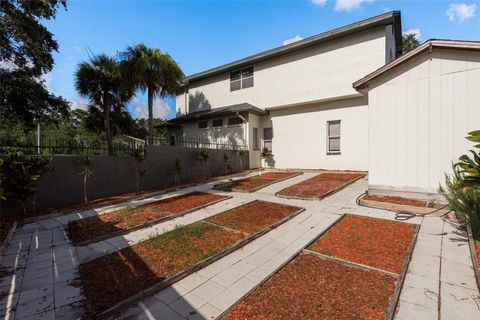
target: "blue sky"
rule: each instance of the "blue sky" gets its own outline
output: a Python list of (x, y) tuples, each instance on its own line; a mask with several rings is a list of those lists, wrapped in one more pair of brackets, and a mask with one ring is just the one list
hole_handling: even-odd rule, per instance
[[(286, 40), (303, 38), (392, 10), (401, 10), (403, 31), (412, 30), (419, 33), (422, 42), (430, 38), (443, 38), (469, 40), (480, 40), (480, 1), (391, 1), (369, 0), (308, 0), (286, 1), (136, 1), (89, 1), (69, 0), (67, 11), (59, 10), (56, 19), (44, 22), (59, 44), (59, 52), (54, 54), (55, 66), (51, 73), (45, 77), (49, 89), (73, 102), (74, 107), (83, 105), (88, 102), (76, 94), (73, 83), (73, 75), (79, 62), (88, 59), (89, 52), (113, 55), (131, 45), (142, 42), (150, 46), (157, 47), (170, 54), (180, 65), (187, 75), (226, 63), (237, 59), (282, 45)], [(146, 95), (139, 94), (127, 108), (135, 118), (146, 114)], [(156, 102), (156, 115), (171, 118), (175, 113), (174, 98)]]

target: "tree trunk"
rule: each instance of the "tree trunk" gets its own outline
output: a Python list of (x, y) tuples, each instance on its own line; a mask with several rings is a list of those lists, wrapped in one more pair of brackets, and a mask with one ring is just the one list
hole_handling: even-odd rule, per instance
[(148, 92), (148, 131), (149, 141), (149, 145), (153, 145), (153, 89), (152, 91), (149, 87)]
[(84, 174), (84, 179), (83, 183), (84, 189), (84, 197), (85, 203), (88, 203), (87, 192), (87, 176), (88, 175)]
[(103, 101), (104, 117), (104, 121), (105, 129), (107, 144), (108, 155), (112, 155), (113, 153), (112, 139), (110, 125), (110, 103), (108, 95), (108, 92), (105, 92), (104, 95)]

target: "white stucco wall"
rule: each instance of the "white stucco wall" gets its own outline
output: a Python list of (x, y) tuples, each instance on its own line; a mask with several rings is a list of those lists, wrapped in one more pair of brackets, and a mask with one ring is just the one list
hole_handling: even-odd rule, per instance
[[(274, 155), (275, 167), (280, 168), (292, 168), (346, 170), (368, 170), (368, 110), (366, 98), (355, 98), (321, 104), (313, 104), (280, 110), (270, 112), (273, 131), (272, 151)], [(333, 121), (341, 119), (341, 154), (335, 155), (327, 154), (327, 121)]]
[[(352, 87), (353, 82), (385, 64), (385, 51), (386, 43), (384, 26), (373, 29), (297, 51), (278, 57), (254, 64), (254, 87), (231, 92), (229, 72), (195, 81), (189, 84), (189, 93), (195, 102), (190, 104), (190, 112), (200, 105), (204, 108), (213, 108), (246, 102), (263, 109), (272, 107), (304, 103), (357, 94)], [(181, 114), (185, 113), (185, 95), (177, 96), (176, 105)]]
[(467, 132), (480, 129), (480, 53), (473, 52), (450, 51), (434, 49), (432, 53), (425, 53), (387, 73), (370, 84), (369, 98), (369, 182), (372, 189), (380, 189), (403, 190), (417, 192), (437, 192), (439, 184), (444, 182), (444, 172), (451, 172), (451, 162), (457, 160), (460, 155), (466, 153), (473, 144), (464, 139)]

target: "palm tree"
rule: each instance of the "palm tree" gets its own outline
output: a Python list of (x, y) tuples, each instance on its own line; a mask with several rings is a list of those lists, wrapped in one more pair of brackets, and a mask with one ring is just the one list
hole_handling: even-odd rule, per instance
[(116, 104), (125, 103), (130, 100), (133, 95), (133, 88), (128, 88), (123, 80), (122, 71), (121, 67), (117, 60), (106, 55), (102, 54), (97, 56), (93, 56), (89, 61), (80, 63), (75, 74), (75, 87), (79, 94), (90, 99), (91, 103), (98, 106), (102, 109), (104, 117), (104, 123), (108, 153), (110, 156), (113, 152), (111, 127), (110, 122), (110, 114), (112, 107)]
[(163, 53), (159, 48), (150, 48), (142, 43), (134, 46), (130, 46), (122, 55), (124, 61), (124, 65), (129, 78), (134, 86), (144, 92), (146, 91), (148, 96), (148, 124), (149, 144), (153, 144), (153, 100), (155, 96), (162, 98), (176, 94), (179, 88), (180, 82), (184, 75), (181, 69), (176, 62), (172, 59), (170, 55)]

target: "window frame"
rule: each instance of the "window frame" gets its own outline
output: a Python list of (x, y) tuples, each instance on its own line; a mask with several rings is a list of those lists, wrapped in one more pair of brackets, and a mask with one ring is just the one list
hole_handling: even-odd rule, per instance
[[(341, 139), (342, 141), (341, 134), (341, 120), (331, 120), (326, 122), (326, 147), (327, 155), (340, 155), (341, 153)], [(339, 141), (339, 149), (337, 150), (331, 150), (330, 147), (330, 141), (333, 139), (338, 139)], [(330, 126), (338, 123), (339, 127), (339, 134), (337, 135), (331, 135), (330, 132)]]
[[(266, 127), (268, 128), (263, 128), (263, 148), (267, 148), (269, 152), (273, 152), (273, 127)], [(267, 130), (270, 129), (271, 131), (271, 139), (265, 139), (265, 130)], [(270, 145), (270, 147), (267, 147), (266, 144), (269, 143)]]
[[(246, 67), (230, 72), (230, 92), (232, 92), (242, 90), (249, 88), (254, 87), (254, 67), (252, 66), (248, 66), (250, 67)], [(232, 89), (232, 82), (237, 82), (241, 85), (236, 89)], [(244, 86), (244, 80), (250, 80), (251, 78), (251, 85), (249, 86)], [(251, 75), (249, 76), (244, 76), (245, 71), (251, 69)], [(236, 74), (239, 73), (239, 78), (234, 80), (232, 80), (234, 74)]]
[(252, 146), (253, 150), (260, 150), (260, 145), (259, 132), (258, 127), (253, 127), (252, 136), (253, 143)]
[[(244, 121), (240, 116), (230, 116), (232, 117), (227, 117), (227, 127), (236, 127), (243, 126), (245, 122)], [(235, 124), (230, 124), (230, 119), (232, 119), (233, 118), (237, 118), (241, 120), (241, 123)]]
[[(212, 127), (213, 129), (218, 128), (216, 129), (220, 128), (223, 128), (224, 126), (224, 118), (215, 118), (217, 119), (212, 119)], [(222, 121), (222, 124), (217, 126), (213, 123), (216, 121), (217, 121), (220, 120)]]
[[(208, 120), (199, 120), (197, 123), (197, 130), (207, 130), (209, 129), (209, 125)], [(202, 122), (206, 123), (206, 127), (202, 128), (200, 128), (200, 123), (204, 123)]]

